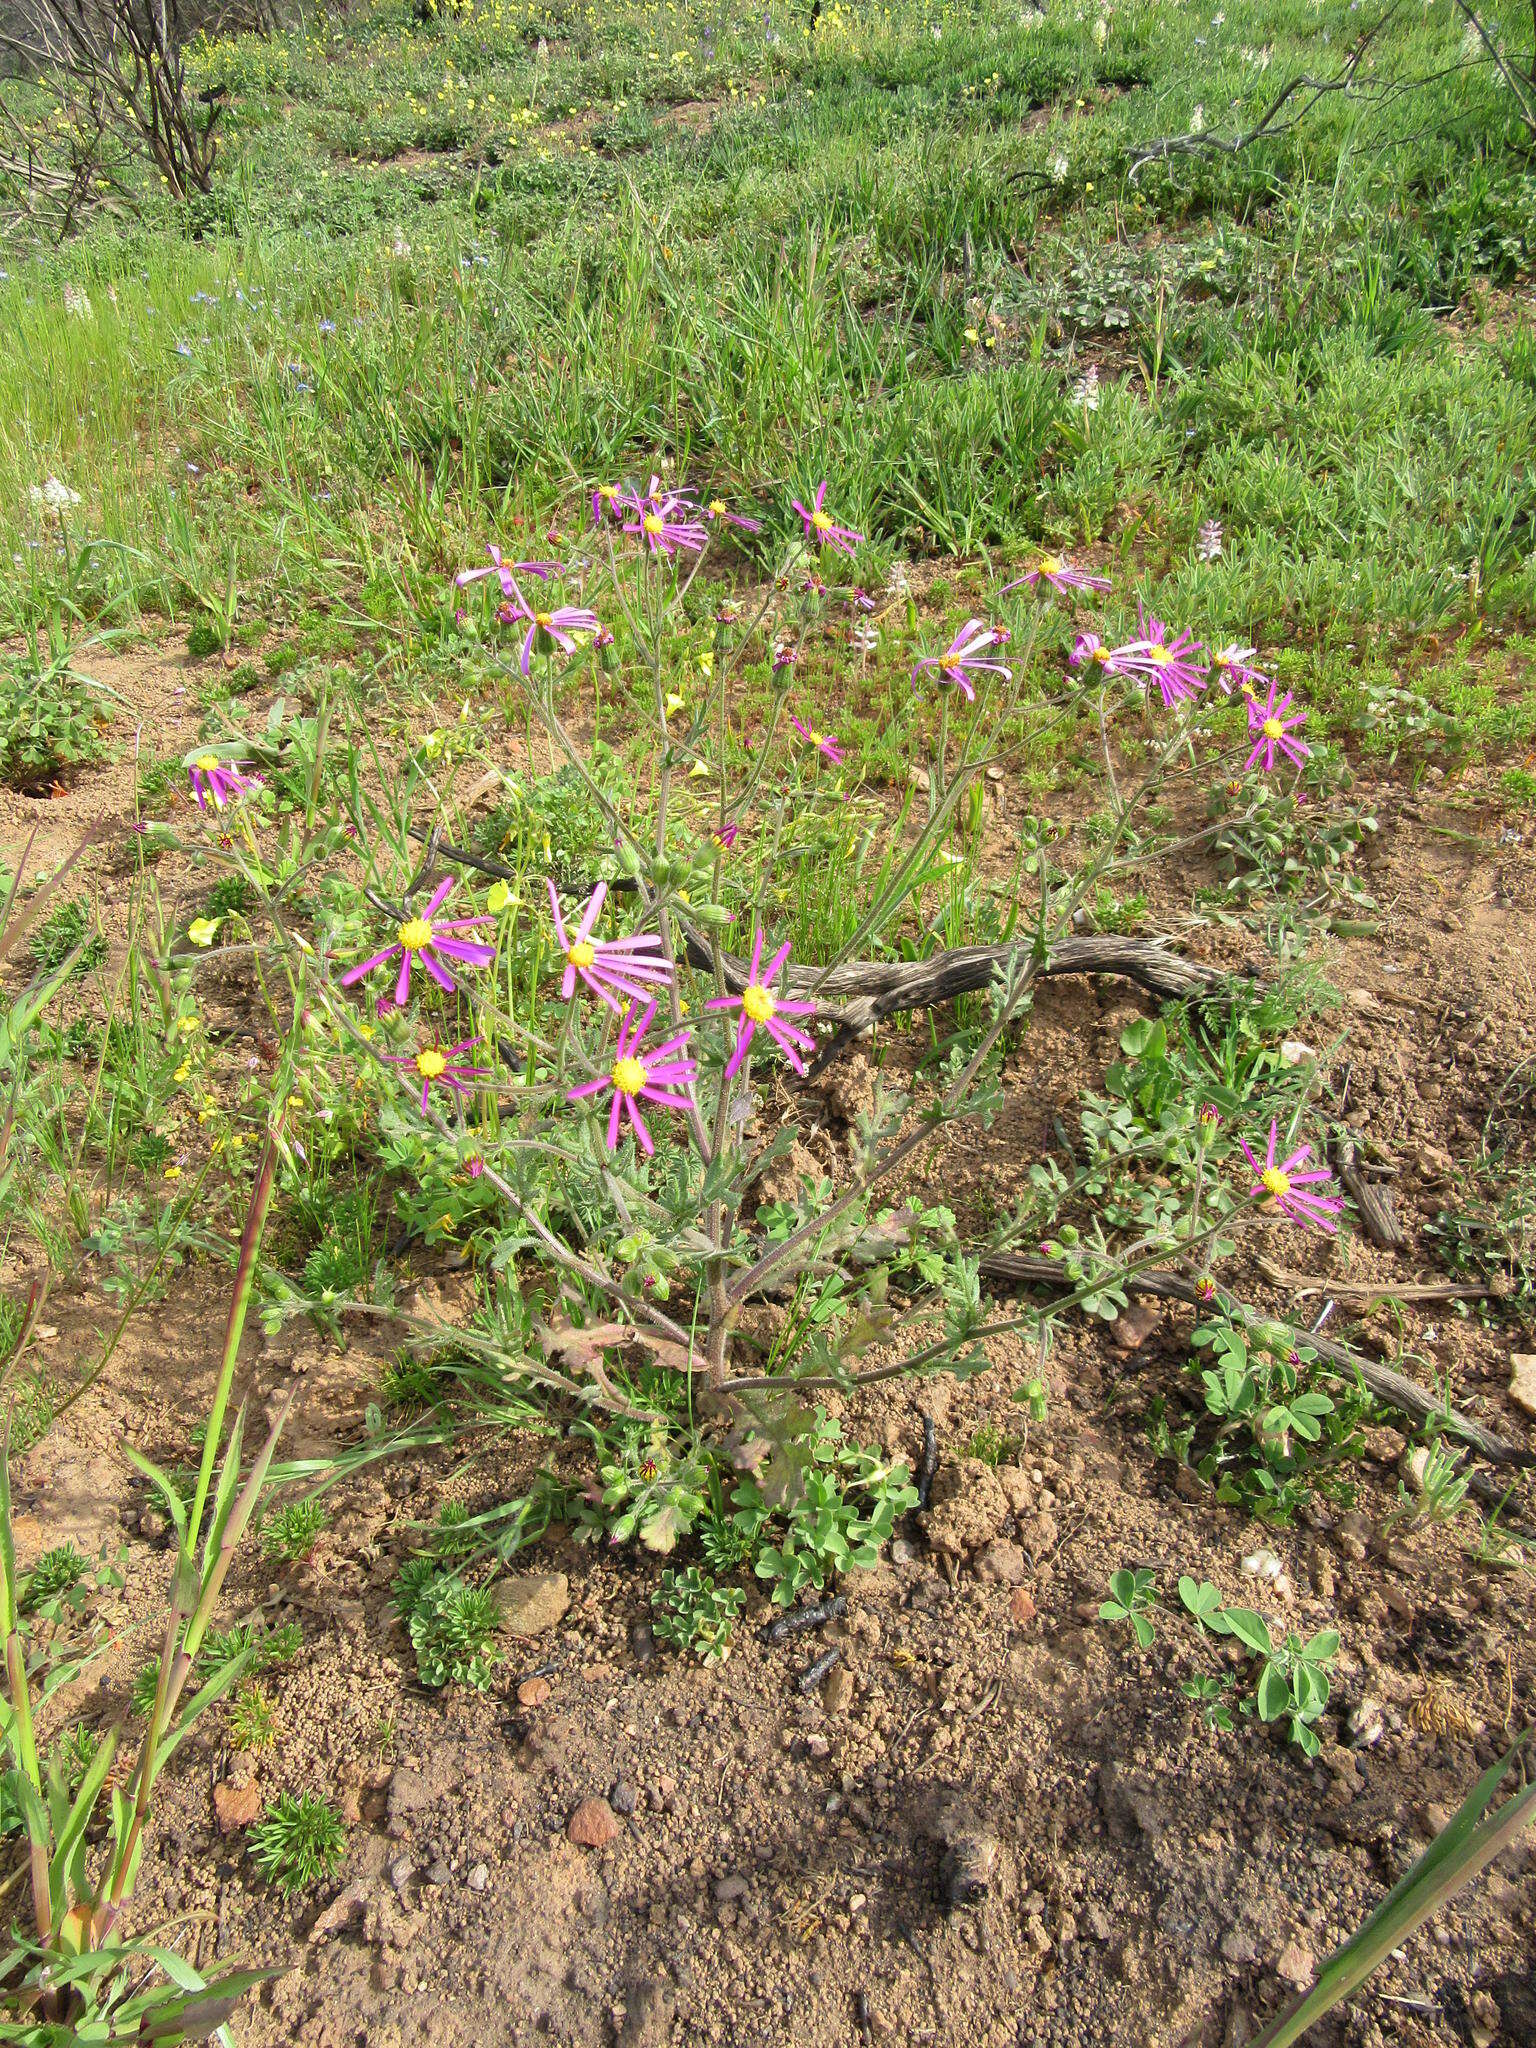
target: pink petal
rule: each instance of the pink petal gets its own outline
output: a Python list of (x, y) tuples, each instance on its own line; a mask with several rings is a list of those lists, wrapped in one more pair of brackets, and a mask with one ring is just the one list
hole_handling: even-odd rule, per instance
[(744, 1017), (742, 1025), (732, 1057), (724, 1071), (724, 1078), (728, 1080), (734, 1077), (744, 1061), (755, 1031), (755, 1023), (750, 1019)]
[(341, 985), (349, 987), (392, 957), (394, 953), (400, 949), (396, 946), (390, 946), (343, 974), (340, 978)]

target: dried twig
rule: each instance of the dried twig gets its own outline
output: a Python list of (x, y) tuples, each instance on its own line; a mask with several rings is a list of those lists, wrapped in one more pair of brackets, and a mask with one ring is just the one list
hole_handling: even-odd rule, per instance
[[(1422, 1422), (1432, 1422), (1457, 1435), (1492, 1463), (1523, 1468), (1536, 1467), (1536, 1454), (1499, 1437), (1443, 1403), (1436, 1396), (1393, 1368), (1312, 1332), (1305, 1341), (1318, 1356), (1358, 1378), (1377, 1398)], [(981, 1259), (982, 1276), (1014, 1286), (1062, 1289), (1072, 1286), (1062, 1266), (1055, 1260), (996, 1252)], [(1205, 1307), (1192, 1279), (1171, 1269), (1147, 1268), (1124, 1279), (1125, 1292)], [(1218, 1287), (1214, 1304), (1231, 1313), (1246, 1316), (1252, 1313), (1240, 1300)]]

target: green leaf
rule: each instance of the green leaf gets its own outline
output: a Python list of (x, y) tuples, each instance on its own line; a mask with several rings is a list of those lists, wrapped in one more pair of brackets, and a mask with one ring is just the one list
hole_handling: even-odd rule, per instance
[(1138, 1643), (1143, 1650), (1149, 1648), (1154, 1640), (1155, 1631), (1153, 1622), (1147, 1614), (1137, 1612), (1129, 1616)]
[(82, 1837), (96, 1805), (116, 1751), (118, 1731), (112, 1730), (98, 1745), (95, 1755), (83, 1778), (67, 1817), (57, 1835), (51, 1874), (61, 1878), (74, 1846)]
[(1257, 1704), (1261, 1720), (1267, 1723), (1275, 1722), (1292, 1704), (1291, 1689), (1281, 1668), (1273, 1661), (1264, 1667), (1257, 1690)]
[(186, 1509), (180, 1495), (166, 1473), (132, 1444), (124, 1443), (123, 1449), (130, 1462), (153, 1485), (164, 1501), (168, 1513), (184, 1546), (186, 1535)]
[(1135, 1576), (1132, 1571), (1122, 1568), (1113, 1573), (1110, 1582), (1110, 1591), (1112, 1596), (1124, 1609), (1129, 1610), (1134, 1600), (1137, 1588)]
[(1230, 1633), (1222, 1608), (1220, 1591), (1209, 1581), (1196, 1582), (1192, 1577), (1185, 1575), (1179, 1579), (1179, 1592), (1183, 1604), (1203, 1628), (1209, 1628), (1218, 1635)]
[(1272, 1654), (1273, 1646), (1269, 1630), (1262, 1617), (1251, 1610), (1227, 1607), (1221, 1611), (1231, 1633), (1251, 1651), (1267, 1657)]

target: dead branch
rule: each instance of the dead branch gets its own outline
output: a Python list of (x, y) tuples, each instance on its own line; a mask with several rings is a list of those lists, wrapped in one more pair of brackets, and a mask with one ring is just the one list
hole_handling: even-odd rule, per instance
[[(1536, 1467), (1536, 1454), (1498, 1436), (1443, 1404), (1431, 1393), (1395, 1369), (1312, 1332), (1305, 1337), (1306, 1345), (1323, 1359), (1358, 1378), (1376, 1398), (1424, 1423), (1433, 1422), (1456, 1434), (1491, 1463), (1521, 1468)], [(992, 1253), (981, 1260), (982, 1276), (1013, 1286), (1070, 1290), (1073, 1284), (1057, 1261), (1008, 1253)], [(1177, 1271), (1151, 1267), (1124, 1280), (1125, 1292), (1205, 1307), (1193, 1281)], [(1242, 1318), (1254, 1313), (1236, 1297), (1218, 1287), (1213, 1305)]]
[[(1147, 163), (1167, 161), (1175, 156), (1236, 155), (1258, 144), (1293, 131), (1325, 100), (1337, 96), (1380, 109), (1412, 93), (1470, 68), (1466, 60), (1404, 78), (1362, 78), (1364, 59), (1402, 8), (1403, 0), (1393, 0), (1384, 13), (1360, 32), (1337, 73), (1327, 78), (1303, 72), (1287, 82), (1250, 128), (1234, 136), (1191, 132), (1159, 138), (1132, 151), (1127, 174), (1133, 184)], [(1454, 0), (1454, 5), (1467, 18), (1514, 98), (1524, 127), (1536, 140), (1536, 55), (1532, 61), (1532, 76), (1525, 79), (1516, 65), (1496, 43), (1469, 0)], [(1533, 24), (1536, 28), (1536, 4), (1533, 0)]]
[[(936, 1006), (962, 995), (1024, 978), (1104, 974), (1130, 980), (1164, 1001), (1216, 993), (1231, 983), (1227, 974), (1173, 952), (1168, 941), (1086, 933), (1062, 938), (1051, 944), (1043, 960), (1033, 960), (1028, 944), (946, 949), (916, 962), (849, 961), (828, 970), (791, 963), (784, 976), (789, 993), (814, 996), (818, 1002), (818, 1021), (835, 1024), (834, 1037), (818, 1052), (813, 1071), (819, 1070), (846, 1045), (867, 1034), (886, 1016)], [(505, 881), (518, 879), (514, 870), (433, 836), (433, 848), (443, 859)], [(679, 919), (686, 958), (696, 968), (713, 972), (717, 955), (706, 936)], [(739, 992), (751, 979), (748, 959), (723, 951), (717, 957), (728, 991)], [(427, 832), (412, 826), (410, 835), (426, 842)]]
[[(112, 143), (146, 154), (177, 201), (211, 188), (224, 95), (221, 89), (195, 97), (189, 92), (183, 52), (191, 24), (182, 17), (186, 0), (18, 0), (15, 14), (0, 32), (0, 42), (47, 78), (57, 94), (64, 119), (58, 126), (27, 131), (22, 152), (10, 151), (7, 167), (28, 198), (62, 202), (63, 233), (109, 179), (102, 169)], [(7, 110), (8, 126), (26, 128), (12, 108)]]

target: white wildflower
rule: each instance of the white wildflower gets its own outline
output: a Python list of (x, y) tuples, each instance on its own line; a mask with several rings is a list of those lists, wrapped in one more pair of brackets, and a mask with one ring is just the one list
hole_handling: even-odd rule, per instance
[(1101, 398), (1098, 366), (1091, 366), (1077, 380), (1073, 389), (1072, 404), (1091, 412), (1099, 408)]
[(1069, 171), (1069, 162), (1065, 153), (1058, 152), (1051, 158), (1048, 168), (1053, 182), (1059, 185), (1065, 181)]
[(80, 496), (59, 478), (51, 475), (42, 486), (31, 486), (28, 497), (35, 511), (45, 518), (61, 521), (67, 511), (80, 503)]
[(92, 304), (84, 289), (66, 281), (63, 287), (63, 302), (66, 313), (74, 317), (89, 318), (92, 313)]

